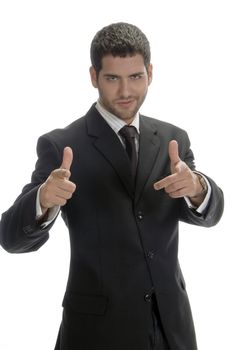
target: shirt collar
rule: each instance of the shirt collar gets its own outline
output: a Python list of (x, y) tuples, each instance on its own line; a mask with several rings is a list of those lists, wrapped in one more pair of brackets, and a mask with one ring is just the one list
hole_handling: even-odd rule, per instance
[[(99, 100), (98, 100), (95, 106), (98, 111), (108, 124), (115, 132), (116, 133), (118, 133), (122, 127), (123, 127), (128, 124), (127, 123), (113, 114), (108, 111), (100, 104)], [(134, 118), (134, 119), (130, 125), (135, 127), (136, 128), (138, 133), (139, 133), (139, 112), (137, 112)]]

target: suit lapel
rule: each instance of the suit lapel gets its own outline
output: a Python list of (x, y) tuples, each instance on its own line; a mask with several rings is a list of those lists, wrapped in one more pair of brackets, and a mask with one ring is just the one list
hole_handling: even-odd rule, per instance
[(156, 126), (154, 122), (152, 124), (151, 119), (140, 116), (140, 144), (139, 149), (138, 170), (136, 182), (136, 187), (135, 200), (138, 201), (140, 197), (146, 183), (151, 173), (157, 157), (160, 147), (160, 140), (157, 134), (157, 130)]
[(136, 182), (136, 188), (134, 189), (128, 158), (124, 149), (119, 139), (115, 133), (98, 112), (94, 105), (93, 105), (86, 116), (88, 135), (93, 138), (93, 145), (105, 158), (112, 166), (118, 175), (129, 195), (137, 201), (138, 201), (146, 183), (151, 173), (160, 148), (160, 140), (157, 134), (157, 129), (154, 120), (140, 116), (140, 140), (137, 175)]
[(120, 178), (124, 186), (131, 197), (135, 196), (134, 195), (134, 191), (128, 157), (119, 139), (115, 133), (102, 117), (93, 105), (87, 114), (87, 131), (89, 136), (93, 137), (93, 144), (96, 148), (105, 158), (113, 167), (116, 172)]

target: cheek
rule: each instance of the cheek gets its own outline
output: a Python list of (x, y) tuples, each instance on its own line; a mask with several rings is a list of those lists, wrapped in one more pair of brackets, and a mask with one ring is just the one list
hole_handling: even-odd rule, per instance
[(99, 90), (101, 91), (102, 95), (106, 96), (110, 96), (113, 95), (115, 90), (116, 90), (116, 86), (113, 85), (115, 84), (103, 83), (101, 84), (99, 84)]
[(140, 95), (142, 99), (147, 93), (148, 87), (148, 85), (143, 84), (143, 86), (142, 84), (138, 90), (138, 95)]
[(142, 95), (147, 91), (148, 87), (148, 81), (145, 81), (145, 79), (141, 79), (143, 80), (138, 80), (136, 83), (135, 81), (133, 85), (132, 83), (131, 89), (138, 93), (138, 95)]
[(100, 89), (101, 93), (101, 94), (105, 99), (110, 100), (116, 97), (117, 94), (117, 90), (118, 91), (116, 86), (114, 85), (109, 84), (108, 86), (105, 86)]

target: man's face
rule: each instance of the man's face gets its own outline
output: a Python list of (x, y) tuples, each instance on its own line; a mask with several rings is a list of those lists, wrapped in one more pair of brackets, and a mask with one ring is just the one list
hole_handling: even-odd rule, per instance
[(152, 77), (152, 65), (149, 65), (147, 72), (142, 55), (137, 54), (133, 56), (119, 57), (115, 57), (111, 55), (104, 56), (102, 60), (102, 68), (97, 79), (96, 71), (92, 66), (90, 69), (90, 73), (93, 86), (97, 88), (99, 92), (100, 103), (110, 112), (127, 123), (131, 123), (133, 119), (143, 102), (146, 96), (149, 84), (151, 83)]

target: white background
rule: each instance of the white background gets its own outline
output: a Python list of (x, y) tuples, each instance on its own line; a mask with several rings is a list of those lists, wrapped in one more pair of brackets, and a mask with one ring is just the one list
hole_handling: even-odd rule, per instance
[[(98, 96), (90, 83), (88, 70), (90, 65), (89, 52), (90, 42), (97, 30), (112, 22), (123, 21), (134, 23), (144, 31), (150, 40), (154, 67), (154, 79), (141, 112), (150, 116), (165, 120), (180, 126), (188, 131), (195, 156), (197, 168), (212, 177), (224, 189), (226, 205), (224, 215), (217, 227), (206, 229), (182, 224), (180, 238), (180, 258), (192, 307), (199, 346), (199, 350), (233, 349), (232, 331), (233, 295), (232, 273), (233, 265), (232, 251), (231, 204), (233, 195), (232, 188), (232, 133), (230, 124), (233, 114), (232, 100), (233, 94), (233, 49), (232, 45), (233, 23), (233, 13), (230, 0), (203, 0), (117, 1), (101, 0), (97, 1), (23, 0), (2, 0), (0, 6), (0, 131), (0, 213), (7, 209), (30, 178), (36, 159), (36, 141), (41, 134), (55, 128), (64, 126), (84, 114)], [(54, 346), (61, 318), (61, 303), (66, 284), (69, 264), (69, 245), (67, 229), (59, 218), (51, 233), (50, 240), (37, 253), (23, 254), (8, 254), (0, 247), (0, 350), (51, 350)]]

